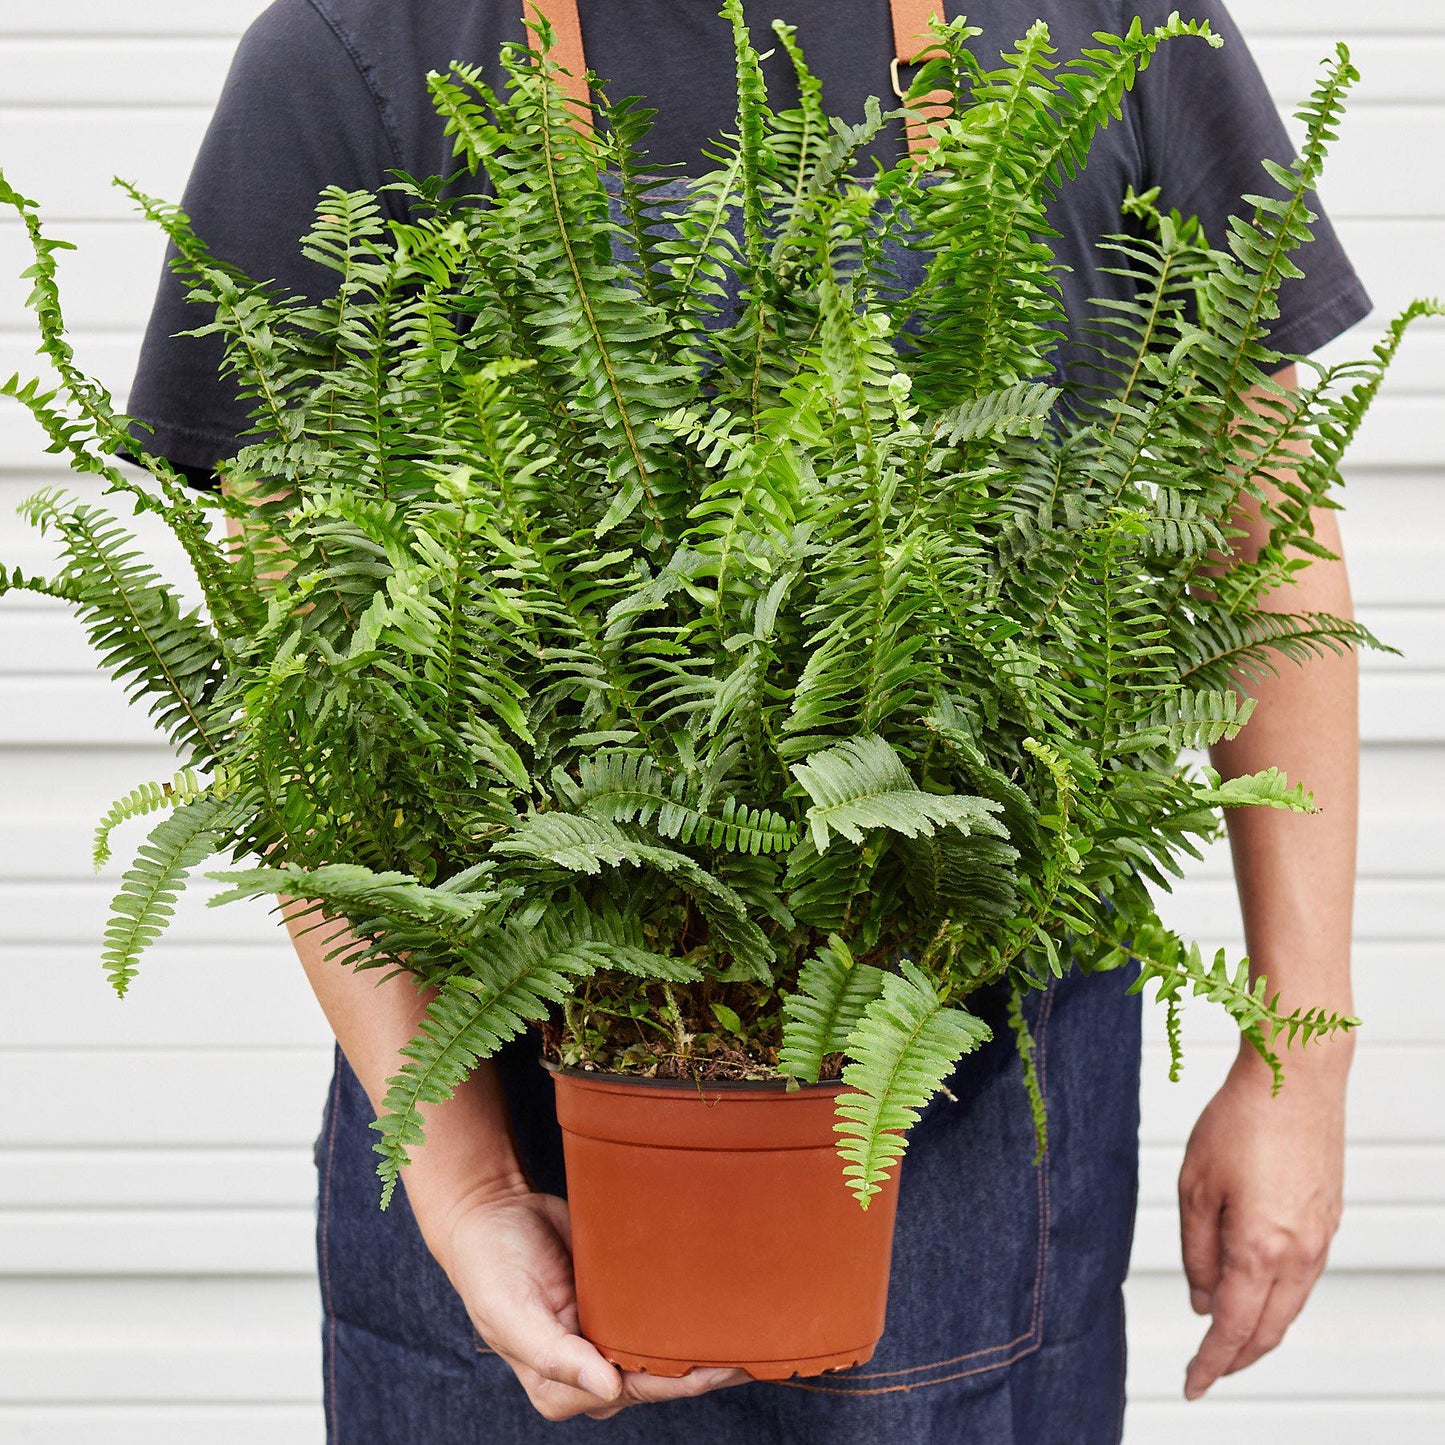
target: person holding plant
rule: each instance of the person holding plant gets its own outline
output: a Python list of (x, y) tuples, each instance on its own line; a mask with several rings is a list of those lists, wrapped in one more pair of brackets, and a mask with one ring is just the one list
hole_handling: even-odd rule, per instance
[[(344, 932), (303, 925), (294, 902), (287, 910), (298, 955), (338, 1040), (333, 1081), (316, 1147), (328, 1439), (372, 1442), (571, 1439), (606, 1419), (609, 1441), (1093, 1442), (1119, 1439), (1124, 1405), (1123, 1283), (1132, 1234), (1137, 1174), (1139, 1012), (1129, 967), (1081, 983), (1076, 969), (1024, 1003), (1051, 1109), (1049, 1153), (1038, 1170), (1002, 991), (975, 1001), (996, 1041), (965, 1058), (909, 1137), (887, 1330), (877, 1357), (855, 1371), (773, 1385), (721, 1370), (668, 1379), (620, 1372), (578, 1333), (556, 1123), (534, 1036), (517, 1038), (425, 1117), (428, 1146), (406, 1167), (400, 1208), (374, 1208), (370, 1122), (429, 999), (399, 977), (377, 986), (326, 958)], [(425, 72), (467, 57), (495, 77), (502, 44), (523, 39), (522, 7), (498, 0), (276, 0), (243, 37), (182, 201), (201, 236), (251, 274), (318, 295), (331, 274), (296, 251), (323, 185), (377, 189), (393, 168), (418, 175), (449, 173), (452, 150), (425, 92)], [(1289, 1086), (1272, 1099), (1270, 1070), (1246, 1046), (1192, 1133), (1179, 1183), (1184, 1256), (1194, 1309), (1213, 1318), (1184, 1381), (1190, 1399), (1277, 1345), (1318, 1277), (1340, 1214), (1345, 1086), (1352, 1047), (1346, 1034), (1292, 1059)], [(1221, 52), (1182, 38), (1157, 50), (1053, 211), (1071, 331), (1058, 352), (1060, 379), (1087, 377), (1090, 297), (1128, 297), (1132, 283), (1094, 243), (1119, 228), (1119, 204), (1130, 186), (1198, 218), (1217, 245), (1245, 195), (1267, 187), (1261, 160), (1288, 161), (1289, 143), (1243, 40), (1219, 0), (1201, 0), (1192, 13), (1226, 41)], [(1349, 1014), (1357, 740), (1355, 662), (1350, 654), (1321, 656), (1252, 687), (1258, 706), (1249, 730), (1210, 749), (1226, 778), (1274, 764), (1309, 779), (1323, 810), (1308, 817), (1262, 809), (1231, 817), (1231, 838), (1251, 957), (1282, 993)], [(659, 112), (648, 146), (657, 165), (694, 173), (735, 110), (729, 32), (711, 0), (586, 0), (541, 6), (559, 35), (555, 57), (576, 75), (590, 66), (616, 95), (642, 94)], [(247, 415), (220, 372), (218, 337), (176, 335), (194, 322), (175, 276), (163, 275), (128, 407), (155, 430), (144, 441), (202, 487), (218, 486)], [(860, 117), (866, 96), (891, 93), (934, 6), (879, 0), (792, 0), (787, 13), (833, 114)], [(1306, 356), (1363, 318), (1370, 304), (1327, 220), (1320, 216), (1270, 336), (1276, 351)], [(1026, 31), (1040, 9), (1061, 55), (1080, 53), (1098, 32), (1161, 25), (1172, 7), (1153, 0), (999, 0), (983, 8), (977, 53), (987, 59)], [(1350, 617), (1349, 586), (1333, 515), (1321, 509), (1314, 536), (1336, 559), (1317, 561), (1269, 605)], [(1258, 507), (1243, 507), (1233, 548), (1246, 556), (1269, 536)], [(796, 102), (796, 81), (779, 54), (764, 71), (778, 105)], [(866, 153), (888, 165), (911, 140), (897, 122)]]

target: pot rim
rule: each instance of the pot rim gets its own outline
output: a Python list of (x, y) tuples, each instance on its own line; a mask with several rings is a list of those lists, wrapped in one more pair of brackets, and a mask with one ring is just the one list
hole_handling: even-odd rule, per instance
[(690, 1094), (714, 1090), (765, 1092), (835, 1091), (845, 1083), (841, 1076), (834, 1076), (811, 1083), (800, 1083), (791, 1091), (785, 1078), (754, 1080), (712, 1080), (659, 1078), (577, 1066), (562, 1066), (544, 1058), (539, 1060), (543, 1068), (556, 1075), (638, 1087), (645, 1087), (685, 1091)]

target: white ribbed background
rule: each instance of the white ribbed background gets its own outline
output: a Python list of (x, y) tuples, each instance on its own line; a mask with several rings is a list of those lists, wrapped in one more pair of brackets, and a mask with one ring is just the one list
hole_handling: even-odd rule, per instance
[[(8, 598), (0, 634), (0, 1096), (8, 1105), (0, 1153), (0, 1442), (33, 1445), (315, 1444), (322, 1439), (310, 1152), (330, 1068), (330, 1034), (286, 943), (262, 908), (207, 910), (192, 896), (122, 1003), (110, 991), (97, 960), (106, 902), (128, 852), (98, 880), (88, 869), (90, 830), (106, 803), (139, 780), (168, 775), (171, 763), (147, 727), (91, 665), (80, 627), (57, 610)], [(1150, 1008), (1140, 1220), (1130, 1294), (1132, 1445), (1218, 1441), (1435, 1443), (1445, 1438), (1445, 992), (1445, 850), (1441, 841), (1445, 735), (1445, 326), (1413, 335), (1350, 467), (1344, 533), (1362, 617), (1406, 656), (1365, 656), (1365, 792), (1357, 958), (1363, 1031), (1353, 1094), (1347, 1212), (1328, 1275), (1284, 1348), (1192, 1408), (1178, 1400), (1184, 1365), (1199, 1335), (1178, 1267), (1173, 1182), (1184, 1135), (1228, 1058), (1229, 1033), (1211, 1013), (1191, 1012), (1185, 1083), (1165, 1081), (1159, 1013)], [(159, 236), (133, 218), (111, 175), (177, 200), (237, 38), (261, 0), (223, 3), (0, 0), (0, 165), (78, 252), (63, 259), (62, 286), (82, 363), (123, 396), (161, 262)], [(1335, 39), (1347, 39), (1364, 74), (1322, 192), (1377, 304), (1377, 315), (1329, 352), (1362, 353), (1381, 319), (1414, 295), (1445, 292), (1445, 13), (1427, 0), (1236, 0), (1235, 11), (1284, 109), (1294, 107)], [(62, 476), (18, 406), (0, 407), (0, 559), (39, 568), (46, 553), (13, 514), (21, 496)], [(1241, 942), (1226, 855), (1217, 853), (1170, 905), (1171, 917), (1208, 944)], [(0, 375), (33, 366), (18, 226), (0, 219)], [(178, 556), (154, 528), (143, 531), (159, 553)]]

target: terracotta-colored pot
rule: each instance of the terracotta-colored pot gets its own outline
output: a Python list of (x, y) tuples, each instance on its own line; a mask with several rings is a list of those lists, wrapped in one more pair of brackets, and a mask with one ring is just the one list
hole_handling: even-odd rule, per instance
[(620, 1368), (678, 1377), (694, 1366), (739, 1366), (758, 1380), (818, 1374), (869, 1360), (883, 1331), (897, 1195), (897, 1169), (864, 1211), (846, 1184), (834, 1126), (839, 1080), (787, 1090), (781, 1083), (694, 1084), (551, 1067), (563, 1139), (581, 1332)]

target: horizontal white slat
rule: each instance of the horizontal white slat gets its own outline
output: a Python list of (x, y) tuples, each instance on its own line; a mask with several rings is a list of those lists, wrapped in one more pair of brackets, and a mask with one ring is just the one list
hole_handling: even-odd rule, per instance
[(1404, 467), (1437, 468), (1445, 458), (1445, 416), (1437, 399), (1424, 397), (1381, 395), (1368, 414), (1348, 455), (1356, 464), (1383, 468)]
[(314, 1196), (316, 1180), (310, 1147), (209, 1149), (79, 1148), (60, 1143), (50, 1148), (0, 1149), (0, 1209), (62, 1209), (95, 1208), (121, 1209), (226, 1207), (233, 1209), (298, 1207)]
[[(91, 788), (66, 795), (64, 812), (58, 798), (52, 814), (17, 805), (6, 809), (8, 827), (0, 832), (0, 876), (37, 881), (89, 878), (93, 827), (110, 801), (143, 781), (169, 778), (175, 770), (175, 762), (159, 760), (140, 768), (125, 766), (112, 769)], [(1427, 794), (1431, 780), (1441, 774), (1442, 760), (1436, 749), (1420, 749), (1414, 766), (1428, 800), (1413, 808), (1373, 792), (1367, 772), (1363, 788), (1358, 870), (1360, 878), (1437, 878), (1445, 876), (1445, 835), (1439, 825), (1438, 804)], [(118, 880), (155, 816), (125, 824), (111, 835), (112, 857), (100, 876)], [(1203, 862), (1190, 861), (1189, 878), (1231, 878), (1233, 874), (1227, 843), (1208, 847)], [(0, 777), (5, 759), (29, 758), (32, 770), (40, 766), (31, 749), (0, 750)], [(1365, 748), (1366, 764), (1374, 751), (1400, 752), (1404, 750)], [(104, 751), (85, 754), (94, 759), (108, 756)]]
[[(1445, 1378), (1437, 1368), (1445, 1348), (1445, 1307), (1442, 1303), (1442, 1275), (1422, 1272), (1416, 1274), (1358, 1275), (1344, 1272), (1324, 1275), (1283, 1345), (1250, 1368), (1222, 1379), (1190, 1413), (1202, 1418), (1219, 1402), (1265, 1399), (1314, 1401), (1413, 1398), (1438, 1404), (1445, 1399)], [(1209, 1323), (1191, 1312), (1183, 1280), (1142, 1274), (1126, 1284), (1130, 1355), (1127, 1390), (1133, 1400), (1180, 1401), (1186, 1365)], [(1237, 1435), (1221, 1429), (1212, 1439), (1243, 1444), (1283, 1438), (1267, 1430), (1249, 1430)], [(1372, 1431), (1349, 1440), (1352, 1445), (1391, 1437)]]
[[(84, 34), (14, 38), (0, 34), (0, 68), (9, 78), (5, 98), (7, 106), (64, 104), (72, 108), (172, 105), (214, 106), (235, 47), (233, 37), (112, 36), (102, 40)], [(1440, 72), (1445, 62), (1445, 36), (1361, 36), (1351, 42), (1352, 57), (1363, 78), (1353, 95), (1353, 104), (1428, 102), (1441, 98)], [(1292, 105), (1311, 91), (1321, 59), (1331, 51), (1334, 37), (1262, 35), (1249, 46), (1280, 102)]]
[[(1339, 498), (1344, 503), (1341, 520), (1350, 542), (1410, 541), (1429, 528), (1431, 541), (1445, 536), (1445, 501), (1441, 500), (1441, 477), (1445, 472), (1445, 459), (1439, 467), (1374, 467), (1359, 459), (1345, 464)], [(21, 502), (42, 488), (58, 486), (76, 496), (84, 495), (114, 509), (136, 528), (149, 528), (156, 544), (155, 562), (168, 577), (185, 566), (184, 557), (164, 525), (145, 515), (134, 519), (127, 498), (116, 492), (102, 497), (103, 481), (71, 472), (67, 464), (55, 456), (15, 457), (15, 465), (0, 469), (0, 544), (13, 556), (21, 539), (35, 539), (35, 533), (14, 511)], [(1419, 606), (1445, 600), (1445, 594), (1356, 598), (1369, 606)], [(125, 474), (145, 486), (145, 473), (123, 461)], [(1440, 398), (1419, 397), (1423, 410)], [(10, 598), (5, 605), (22, 605), (26, 599)], [(1401, 516), (1408, 518), (1408, 529), (1400, 528)]]
[[(101, 939), (115, 887), (105, 880), (92, 879), (82, 883), (0, 883), (0, 917), (7, 917), (7, 942), (12, 945), (56, 943), (93, 946)], [(264, 948), (287, 937), (272, 897), (232, 902), (212, 908), (208, 902), (223, 886), (205, 877), (206, 871), (221, 871), (227, 864), (219, 857), (201, 865), (177, 902), (174, 921), (163, 937), (174, 948), (188, 948), (198, 943)]]
[[(273, 948), (191, 947), (163, 942), (144, 953), (124, 999), (117, 995), (103, 972), (98, 939), (93, 949), (56, 949), (44, 946), (0, 945), (0, 991), (7, 1001), (0, 1022), (0, 1046), (74, 1046), (84, 1040), (115, 1047), (173, 1046), (206, 1042), (222, 1047), (327, 1045), (333, 1037), (290, 945), (278, 939)], [(387, 970), (370, 973), (373, 984)]]
[[(80, 622), (65, 604), (37, 598), (43, 604), (7, 620), (0, 641), (0, 666), (8, 675), (91, 676), (97, 671), (96, 655)], [(1398, 649), (1401, 655), (1365, 648), (1359, 652), (1362, 672), (1395, 674), (1445, 671), (1445, 610), (1418, 608), (1359, 608), (1359, 618), (1383, 642)]]
[[(1345, 1195), (1347, 1208), (1368, 1204), (1445, 1205), (1445, 1147), (1434, 1145), (1396, 1145), (1376, 1144), (1356, 1139), (1348, 1145), (1346, 1157)], [(1147, 1145), (1140, 1150), (1140, 1204), (1175, 1207), (1178, 1174), (1183, 1155), (1183, 1140), (1171, 1145)], [(128, 1178), (119, 1169), (107, 1171), (107, 1180), (117, 1174)], [(20, 1159), (34, 1157), (21, 1153)]]
[[(0, 1150), (0, 1208), (99, 1207), (123, 1208), (268, 1207), (295, 1205), (310, 1197), (314, 1184), (310, 1146), (222, 1148), (73, 1147), (60, 1140), (55, 1146)], [(1376, 1144), (1357, 1139), (1349, 1145), (1346, 1172), (1346, 1199), (1349, 1204), (1445, 1204), (1445, 1146)], [(1183, 1142), (1148, 1145), (1141, 1150), (1140, 1200), (1143, 1205), (1173, 1205)]]
[[(103, 971), (99, 937), (90, 946), (58, 946), (45, 943), (0, 946), (0, 993), (8, 1002), (0, 1024), (0, 1048), (232, 1048), (326, 1045), (332, 1037), (288, 941), (279, 933), (274, 942), (262, 947), (190, 946), (166, 940), (146, 952), (124, 998), (117, 997)], [(1355, 945), (1355, 1010), (1370, 1038), (1381, 1044), (1445, 1044), (1445, 1001), (1435, 984), (1445, 963), (1445, 940)], [(1190, 1000), (1185, 1009), (1185, 1034), (1188, 1044), (1225, 1045), (1235, 1041), (1234, 1024), (1212, 1003)], [(1224, 940), (1231, 961), (1242, 956), (1243, 946)], [(375, 984), (388, 970), (367, 971)], [(1412, 999), (1409, 1009), (1398, 1006), (1400, 997)], [(1217, 935), (1201, 935), (1213, 946)]]
[[(58, 800), (54, 814), (42, 814), (17, 806), (6, 811), (10, 827), (0, 831), (0, 874), (17, 879), (48, 881), (91, 877), (92, 829), (108, 802), (141, 781), (169, 777), (174, 770), (174, 762), (157, 762), (142, 769), (116, 768), (92, 789), (74, 794), (63, 814)], [(1360, 878), (1437, 878), (1445, 875), (1445, 837), (1441, 833), (1437, 803), (1428, 794), (1429, 781), (1440, 772), (1441, 760), (1433, 749), (1420, 749), (1415, 765), (1426, 800), (1414, 809), (1373, 792), (1367, 772), (1363, 788), (1358, 870)], [(128, 823), (111, 835), (112, 857), (99, 876), (119, 880), (153, 817)], [(1229, 879), (1234, 875), (1226, 842), (1207, 847), (1203, 861), (1190, 861), (1187, 877)], [(27, 756), (28, 750), (0, 751), (0, 759)], [(1365, 748), (1366, 762), (1373, 752), (1398, 750)]]
[[(1330, 1249), (1330, 1268), (1341, 1271), (1364, 1272), (1387, 1270), (1445, 1270), (1445, 1204), (1411, 1206), (1392, 1203), (1385, 1205), (1357, 1205), (1346, 1208), (1341, 1227)], [(1143, 1206), (1139, 1211), (1131, 1267), (1136, 1274), (1173, 1273), (1181, 1267), (1178, 1213), (1174, 1206)]]
[[(310, 1147), (293, 1144), (282, 1149), (145, 1149), (75, 1149), (63, 1146), (0, 1150), (0, 1208), (201, 1208), (299, 1205), (311, 1197), (315, 1184)], [(1355, 1139), (1345, 1162), (1345, 1200), (1350, 1207), (1367, 1204), (1445, 1205), (1445, 1146), (1434, 1144), (1373, 1144)], [(1139, 1204), (1173, 1208), (1183, 1144), (1149, 1144), (1140, 1153)]]
[(63, 8), (36, 6), (25, 0), (4, 0), (0, 5), (0, 36), (52, 36), (69, 39), (82, 36), (145, 36), (169, 38), (183, 35), (236, 37), (271, 0), (227, 0), (224, 5), (195, 5), (192, 0), (151, 0), (144, 6), (115, 5), (114, 0), (67, 0)]
[[(1364, 36), (1350, 42), (1351, 59), (1362, 77), (1348, 98), (1351, 109), (1374, 104), (1438, 103), (1445, 93), (1440, 77), (1445, 54), (1445, 36)], [(1322, 60), (1333, 57), (1334, 36), (1263, 36), (1253, 41), (1246, 30), (1248, 45), (1277, 100), (1293, 107), (1310, 94), (1319, 77)]]
[(267, 1275), (305, 1275), (315, 1267), (315, 1217), (310, 1207), (183, 1210), (0, 1210), (0, 1276), (234, 1274), (255, 1277)]
[[(1445, 412), (1438, 397), (1431, 395), (1382, 395), (1368, 416), (1348, 457), (1357, 469), (1420, 469), (1437, 472), (1445, 461)], [(6, 398), (0, 410), (0, 456), (10, 457), (12, 468), (23, 467), (28, 474), (45, 463), (46, 436), (28, 411)], [(7, 563), (37, 570), (42, 567), (44, 551), (31, 539), (16, 552), (13, 543), (6, 545)], [(53, 477), (46, 484), (60, 484), (96, 497), (102, 484), (92, 480), (70, 481), (63, 477)], [(11, 519), (6, 526), (22, 536), (24, 524)], [(1351, 499), (1343, 497), (1348, 518)], [(1370, 600), (1396, 601), (1393, 595)]]
[[(0, 1403), (169, 1402), (308, 1404), (320, 1397), (320, 1306), (315, 1278), (128, 1279), (116, 1278), (5, 1281), (6, 1312), (0, 1318)], [(1440, 1275), (1375, 1275), (1341, 1272), (1323, 1277), (1284, 1345), (1250, 1369), (1219, 1382), (1206, 1402), (1180, 1412), (1187, 1421), (1217, 1419), (1223, 1430), (1202, 1440), (1284, 1438), (1228, 1433), (1227, 1423), (1242, 1418), (1229, 1402), (1281, 1402), (1295, 1398), (1356, 1409), (1367, 1400), (1386, 1430), (1406, 1404), (1391, 1407), (1390, 1396), (1401, 1397), (1409, 1408), (1437, 1408), (1445, 1395), (1436, 1365), (1445, 1342)], [(1126, 1285), (1130, 1327), (1129, 1393), (1136, 1406), (1179, 1402), (1184, 1368), (1207, 1324), (1190, 1312), (1181, 1280), (1141, 1274)], [(1351, 1445), (1385, 1435), (1322, 1436)], [(1269, 1423), (1279, 1418), (1278, 1407), (1247, 1418)]]
[(1213, 1445), (1257, 1439), (1299, 1445), (1358, 1445), (1363, 1441), (1385, 1438), (1393, 1445), (1437, 1445), (1445, 1431), (1445, 1401), (1406, 1399), (1363, 1402), (1354, 1400), (1224, 1401), (1209, 1399), (1191, 1404), (1184, 1402), (1182, 1398), (1172, 1402), (1148, 1400), (1132, 1404), (1127, 1411), (1124, 1445)]
[[(178, 201), (209, 117), (206, 107), (128, 109), (114, 113), (113, 124), (98, 128), (84, 111), (38, 106), (0, 110), (0, 126), (7, 138), (6, 169), (13, 185), (40, 203), (41, 213), (53, 223), (84, 219), (121, 218), (135, 214), (128, 197), (110, 182), (118, 174), (151, 195)], [(1347, 114), (1320, 192), (1331, 216), (1441, 217), (1445, 182), (1445, 155), (1430, 139), (1439, 123), (1439, 110), (1427, 105), (1360, 106)], [(67, 166), (57, 169), (50, 158), (65, 154)], [(1288, 122), (1296, 142), (1301, 135), (1297, 121)]]
[[(1445, 939), (1445, 890), (1437, 880), (1365, 880), (1358, 886), (1355, 936), (1358, 942)], [(1159, 912), (1170, 925), (1190, 937), (1212, 940), (1241, 935), (1233, 885), (1219, 880), (1202, 879), (1158, 899)]]
[[(104, 1209), (0, 1210), (0, 1276), (228, 1274), (305, 1275), (315, 1267), (315, 1217), (309, 1201), (289, 1208), (108, 1210)], [(1333, 1270), (1353, 1272), (1445, 1268), (1445, 1205), (1407, 1206), (1360, 1205), (1347, 1210), (1329, 1257)], [(1136, 1274), (1173, 1274), (1179, 1267), (1178, 1212), (1171, 1206), (1143, 1206), (1137, 1222), (1132, 1268)], [(369, 1195), (371, 1207), (379, 1206), (380, 1180)]]
[[(59, 1141), (82, 1147), (310, 1146), (315, 1140), (331, 1068), (332, 1049), (312, 1048), (125, 1050), (23, 1048), (0, 1051), (0, 1096), (17, 1102), (8, 1136), (11, 1147), (55, 1146)], [(1445, 1144), (1444, 1047), (1374, 1046), (1362, 1035), (1351, 1077), (1352, 1139), (1388, 1144)], [(1173, 1085), (1167, 1079), (1167, 1053), (1151, 1042), (1145, 1049), (1142, 1139), (1148, 1144), (1168, 1144), (1183, 1138), (1223, 1076), (1233, 1052), (1187, 1045), (1182, 1081)]]
[[(1381, 1144), (1445, 1144), (1445, 1051), (1437, 1046), (1416, 1047), (1382, 1044), (1377, 1046), (1362, 1031), (1350, 1077), (1350, 1138)], [(1223, 1079), (1235, 1051), (1192, 1045), (1185, 1039), (1183, 1075), (1178, 1083), (1168, 1081), (1168, 1054), (1161, 1044), (1146, 1042), (1143, 1064), (1141, 1142), (1158, 1145), (1183, 1139)], [(1162, 1019), (1155, 1022), (1153, 1035), (1146, 1031), (1146, 1039), (1162, 1037)], [(1289, 1055), (1284, 1056), (1285, 1089), (1289, 1089)]]
[[(113, 390), (129, 383), (129, 368), (107, 375), (95, 343), (98, 333), (123, 331), (138, 340), (149, 316), (164, 259), (163, 233), (138, 218), (49, 224), (47, 231), (77, 247), (58, 254), (58, 284), (81, 366), (96, 372)], [(1370, 316), (1331, 345), (1325, 355), (1331, 362), (1365, 355), (1384, 323), (1418, 296), (1435, 294), (1443, 288), (1437, 258), (1445, 247), (1445, 224), (1436, 219), (1381, 220), (1337, 217), (1340, 240), (1365, 284), (1375, 308)], [(0, 224), (0, 371), (34, 372), (34, 317), (23, 307), (30, 285), (19, 277), (32, 258), (28, 240), (20, 226)], [(1438, 356), (1442, 327), (1431, 321), (1419, 322), (1389, 372), (1390, 392), (1445, 387)], [(197, 304), (187, 325), (201, 325), (207, 318), (204, 308)], [(117, 274), (131, 279), (132, 284), (116, 286)]]
[[(314, 1168), (309, 1144), (277, 1148), (130, 1148), (74, 1147), (61, 1142), (52, 1147), (0, 1149), (0, 1209), (75, 1208), (271, 1208), (300, 1205), (314, 1194)], [(1347, 1150), (1345, 1195), (1348, 1207), (1385, 1204), (1445, 1205), (1445, 1145), (1382, 1145), (1356, 1139)], [(1140, 1158), (1140, 1206), (1174, 1206), (1183, 1142), (1144, 1146)]]
[(333, 1049), (319, 1045), (307, 1048), (212, 1049), (169, 1052), (70, 1050), (8, 1050), (0, 1053), (0, 1096), (22, 1102), (7, 1137), (14, 1146), (55, 1145), (59, 1140), (78, 1146), (111, 1147), (130, 1144), (153, 1146), (312, 1146), (317, 1135), (332, 1070)]
[[(7, 942), (13, 945), (47, 945), (96, 946), (103, 933), (115, 887), (109, 880), (92, 878), (52, 882), (0, 883), (0, 916), (7, 918)], [(208, 902), (224, 885), (205, 875), (225, 869), (225, 859), (217, 859), (197, 871), (177, 902), (175, 917), (164, 936), (167, 944), (179, 950), (196, 944), (262, 946), (284, 935), (271, 899), (252, 899), (213, 906)], [(1356, 935), (1357, 942), (1406, 942), (1445, 938), (1445, 922), (1440, 916), (1442, 890), (1436, 881), (1365, 879), (1357, 888)], [(1240, 936), (1230, 885), (1219, 880), (1202, 879), (1175, 893), (1159, 897), (1160, 912), (1170, 924), (1186, 934), (1211, 942)]]
[[(1402, 749), (1368, 746), (1362, 750), (1362, 816), (1360, 828), (1359, 877), (1364, 878), (1431, 878), (1445, 874), (1445, 839), (1439, 827), (1441, 761), (1434, 749)], [(140, 764), (120, 763), (91, 774), (93, 780), (82, 786), (51, 784), (52, 800), (47, 812), (43, 801), (12, 801), (7, 808), (8, 828), (0, 831), (0, 876), (37, 881), (90, 878), (93, 828), (110, 801), (143, 781), (169, 778), (176, 769), (176, 760), (160, 750)], [(125, 823), (111, 835), (112, 857), (99, 876), (118, 880), (154, 817)], [(1187, 879), (1231, 879), (1234, 871), (1226, 841), (1205, 847), (1203, 860), (1188, 860)], [(0, 781), (12, 773), (42, 771), (41, 749), (0, 749)], [(1417, 786), (1420, 796), (1415, 801), (1394, 796), (1394, 779), (1373, 763), (1377, 754), (1396, 759), (1403, 754), (1410, 762), (1398, 764), (1400, 786)], [(77, 749), (75, 755), (91, 763), (108, 759), (109, 752)]]
[(153, 36), (99, 39), (90, 37), (0, 38), (0, 69), (7, 77), (4, 100), (8, 107), (63, 104), (79, 111), (103, 106), (168, 105), (215, 106), (236, 45), (231, 36), (174, 38)]
[[(80, 1405), (0, 1406), (0, 1438), (17, 1445), (68, 1445), (104, 1441), (106, 1445), (196, 1445), (196, 1441), (218, 1441), (230, 1445), (324, 1445), (325, 1423), (319, 1395), (313, 1404), (115, 1405)], [(1401, 1445), (1410, 1445), (1409, 1439), (1398, 1437)]]
[(1281, 35), (1314, 34), (1344, 38), (1367, 35), (1445, 35), (1445, 18), (1439, 9), (1421, 0), (1375, 0), (1367, 8), (1346, 0), (1232, 0), (1228, 8), (1247, 38), (1259, 35)]
[(321, 1302), (315, 1274), (308, 1278), (110, 1279), (0, 1280), (5, 1306), (0, 1318), (0, 1403), (201, 1402), (308, 1405), (319, 1399), (321, 1382)]
[[(72, 744), (82, 746), (122, 745), (128, 748), (160, 740), (161, 736), (150, 723), (143, 708), (128, 708), (123, 691), (107, 677), (0, 677), (0, 746)], [(1361, 733), (1366, 742), (1428, 744), (1445, 741), (1445, 678), (1438, 674), (1372, 675), (1361, 681)]]
[[(168, 777), (177, 769), (173, 755), (162, 745), (157, 747), (119, 748), (96, 751), (63, 748), (11, 750), (0, 748), (0, 796), (5, 797), (8, 816), (41, 816), (48, 808), (88, 829), (115, 792), (125, 791), (141, 779)], [(82, 859), (82, 873), (89, 865), (87, 859)]]

